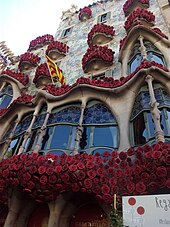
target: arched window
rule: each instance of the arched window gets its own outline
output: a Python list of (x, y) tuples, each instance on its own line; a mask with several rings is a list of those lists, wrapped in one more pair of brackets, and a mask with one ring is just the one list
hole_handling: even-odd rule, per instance
[[(132, 135), (131, 137), (132, 141), (132, 145), (142, 145), (142, 144), (155, 142), (155, 130), (154, 123), (152, 119), (152, 116), (150, 112), (150, 105), (149, 107), (150, 97), (149, 92), (147, 87), (142, 87), (138, 94), (137, 98), (136, 98), (131, 117), (131, 127), (133, 137)], [(155, 83), (154, 86), (154, 91), (155, 97), (159, 105), (158, 107), (161, 112), (160, 121), (161, 119), (161, 127), (164, 133), (165, 139), (166, 141), (170, 141), (170, 95), (164, 90), (160, 84)]]
[(0, 95), (0, 108), (4, 108), (8, 107), (8, 106), (10, 103), (13, 97), (13, 90), (11, 85), (9, 84), (8, 84), (1, 90)]
[(89, 102), (86, 108), (84, 113), (83, 126), (82, 137), (80, 141), (80, 150), (88, 150), (102, 152), (104, 147), (105, 152), (108, 148), (118, 148), (118, 126), (115, 118), (109, 109), (103, 104), (99, 102), (95, 101), (90, 101), (92, 102)]
[[(152, 61), (156, 62), (165, 66), (166, 65), (165, 62), (164, 58), (162, 54), (151, 42), (144, 40), (144, 45), (146, 49), (148, 62), (149, 61), (152, 62)], [(128, 63), (129, 73), (130, 74), (134, 72), (139, 65), (140, 67), (140, 65), (142, 61), (142, 57), (140, 49), (140, 43), (138, 42), (136, 43), (135, 44), (133, 50), (131, 52), (130, 59)]]

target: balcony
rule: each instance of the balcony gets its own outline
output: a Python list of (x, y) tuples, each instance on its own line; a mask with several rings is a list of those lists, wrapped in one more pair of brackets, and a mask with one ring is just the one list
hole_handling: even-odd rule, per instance
[(80, 10), (79, 16), (79, 20), (83, 22), (83, 21), (87, 21), (92, 15), (92, 12), (90, 8), (88, 7), (84, 7), (84, 8)]
[(46, 63), (42, 63), (44, 64), (39, 65), (36, 70), (35, 76), (33, 80), (33, 81), (36, 85), (39, 88), (44, 86), (50, 83), (52, 83), (50, 72), (49, 73), (48, 67)]
[(139, 7), (140, 8), (148, 8), (149, 6), (149, 0), (127, 0), (123, 6), (123, 10), (126, 17), (127, 16), (134, 10)]
[(87, 41), (89, 46), (94, 45), (102, 45), (107, 43), (111, 41), (112, 40), (115, 33), (115, 31), (113, 27), (114, 26), (110, 26), (102, 23), (101, 24), (97, 24), (93, 27), (88, 35), (88, 41)]
[(61, 42), (57, 41), (53, 41), (55, 42), (51, 42), (48, 46), (47, 51), (46, 49), (46, 54), (53, 60), (55, 61), (60, 59), (64, 57), (68, 53), (69, 47), (65, 44)]
[(28, 51), (35, 50), (39, 48), (44, 46), (45, 45), (49, 44), (50, 42), (54, 41), (54, 37), (52, 35), (46, 34), (47, 35), (40, 36), (30, 42), (29, 48)]
[(19, 71), (23, 71), (31, 69), (36, 66), (39, 61), (40, 61), (40, 57), (37, 55), (35, 55), (29, 52), (27, 52), (21, 55), (18, 67), (21, 70)]
[(97, 45), (89, 47), (87, 51), (83, 57), (82, 62), (82, 67), (85, 73), (92, 73), (101, 70), (103, 70), (112, 65), (113, 65), (114, 56), (114, 52), (106, 46), (102, 47), (103, 46), (95, 46)]
[(125, 22), (125, 26), (124, 26), (127, 32), (127, 33), (136, 25), (143, 25), (150, 28), (151, 27), (153, 26), (155, 21), (155, 17), (153, 13), (144, 9), (139, 8), (137, 9), (131, 13)]

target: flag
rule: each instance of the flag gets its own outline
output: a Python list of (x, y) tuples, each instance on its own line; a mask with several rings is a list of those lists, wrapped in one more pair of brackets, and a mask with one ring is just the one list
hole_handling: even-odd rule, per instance
[(64, 76), (61, 70), (56, 64), (53, 60), (46, 55), (45, 54), (47, 61), (47, 62), (51, 76), (52, 78), (57, 80), (58, 81), (63, 85), (65, 84), (65, 81)]

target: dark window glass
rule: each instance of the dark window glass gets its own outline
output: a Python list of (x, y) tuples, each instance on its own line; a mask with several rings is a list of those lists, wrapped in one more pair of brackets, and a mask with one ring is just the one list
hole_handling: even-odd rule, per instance
[(68, 141), (70, 133), (70, 126), (64, 125), (60, 125), (62, 126), (56, 126), (54, 129), (54, 130), (50, 146), (51, 149), (56, 148), (62, 148), (67, 149), (68, 145)]
[(154, 123), (152, 118), (152, 114), (149, 112), (147, 112), (147, 117), (149, 129), (150, 134), (150, 138), (153, 138), (155, 133), (155, 128)]
[(7, 95), (4, 95), (0, 97), (0, 108), (4, 108), (8, 107), (8, 106), (10, 103), (12, 99), (12, 97)]
[(110, 126), (110, 127), (108, 126), (106, 127), (96, 127), (94, 128), (93, 145), (96, 146), (106, 146), (115, 147), (116, 149), (117, 145), (117, 128), (115, 127)]
[(80, 147), (81, 149), (85, 149), (89, 147), (90, 136), (91, 128), (91, 127), (83, 127), (82, 136), (82, 138), (80, 140)]
[(136, 117), (133, 122), (134, 139), (135, 146), (136, 145), (138, 145), (146, 143), (147, 139), (146, 130), (144, 119), (143, 113), (142, 113)]

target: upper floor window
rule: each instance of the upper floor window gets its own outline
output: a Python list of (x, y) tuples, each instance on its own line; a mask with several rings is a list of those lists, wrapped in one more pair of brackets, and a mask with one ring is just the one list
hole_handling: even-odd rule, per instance
[[(144, 45), (146, 48), (148, 62), (149, 60), (150, 62), (154, 61), (165, 66), (166, 65), (165, 62), (164, 58), (162, 54), (153, 44), (148, 41), (144, 40)], [(138, 66), (140, 66), (141, 63), (143, 59), (142, 58), (141, 52), (140, 49), (140, 44), (138, 41), (134, 46), (133, 50), (131, 52), (130, 59), (128, 63), (129, 69), (129, 73), (131, 73), (135, 71)]]
[(9, 84), (8, 84), (1, 90), (0, 95), (0, 108), (4, 108), (9, 107), (7, 106), (11, 103), (13, 96), (13, 90), (11, 85)]
[(111, 16), (111, 12), (108, 12), (103, 14), (99, 16), (98, 17), (98, 23), (103, 23), (109, 20)]
[[(150, 106), (149, 105), (150, 101), (150, 97), (149, 92), (147, 87), (142, 87), (135, 101), (131, 117), (131, 125), (132, 135), (134, 136), (131, 136), (133, 145), (141, 145), (150, 142), (155, 141), (155, 127), (150, 110)], [(164, 133), (165, 139), (166, 141), (170, 141), (170, 95), (162, 88), (160, 84), (154, 84), (154, 89), (155, 97), (159, 105), (158, 107), (161, 113), (160, 117), (160, 121), (161, 127)]]
[(67, 37), (72, 33), (73, 27), (70, 27), (64, 30), (63, 31), (61, 37), (63, 38)]

